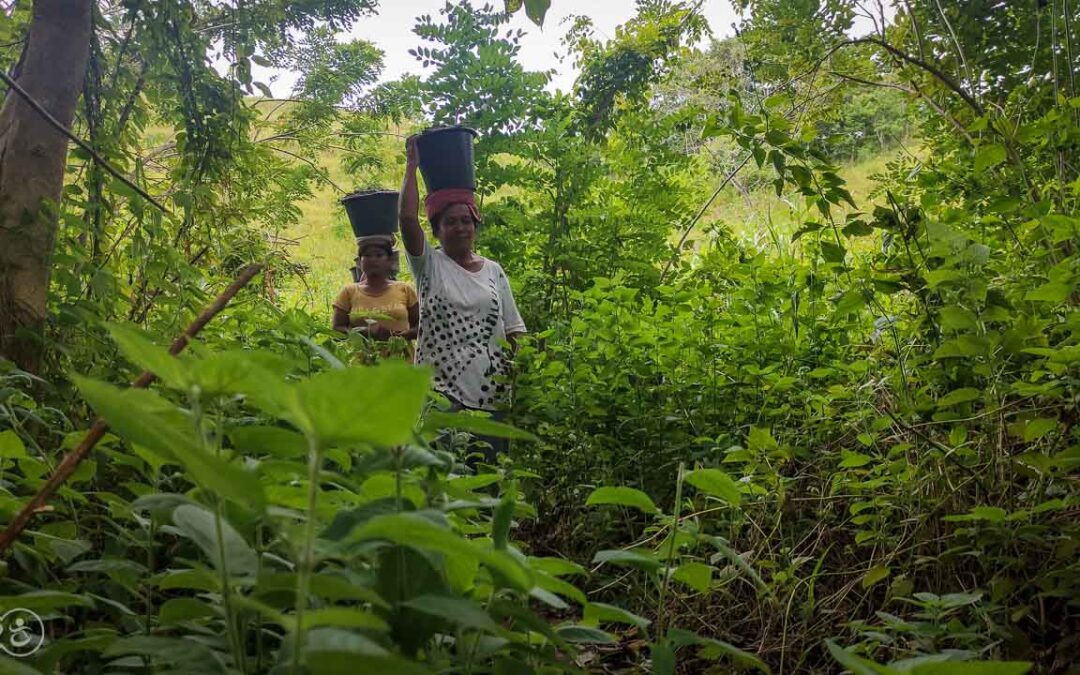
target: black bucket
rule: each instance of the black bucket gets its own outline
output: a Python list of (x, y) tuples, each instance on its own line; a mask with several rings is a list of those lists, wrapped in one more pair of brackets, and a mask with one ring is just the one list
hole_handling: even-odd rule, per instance
[(398, 229), (398, 205), (399, 193), (395, 191), (376, 189), (356, 191), (341, 200), (347, 212), (355, 237), (379, 234), (394, 234)]
[(461, 126), (453, 126), (429, 129), (418, 136), (416, 140), (419, 157), (419, 167), (428, 192), (451, 188), (466, 188), (475, 191), (476, 187), (474, 170), (473, 139), (478, 135), (475, 130)]

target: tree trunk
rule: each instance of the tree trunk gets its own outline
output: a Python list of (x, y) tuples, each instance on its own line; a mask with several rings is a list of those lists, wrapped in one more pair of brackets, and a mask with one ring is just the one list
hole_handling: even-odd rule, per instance
[[(16, 92), (8, 91), (0, 112), (0, 356), (8, 358), (27, 371), (36, 372), (40, 366), (51, 262), (58, 222), (57, 207), (61, 199), (69, 140), (40, 116)], [(92, 0), (34, 0), (28, 40), (16, 82), (65, 127), (70, 127), (81, 90), (88, 56)]]

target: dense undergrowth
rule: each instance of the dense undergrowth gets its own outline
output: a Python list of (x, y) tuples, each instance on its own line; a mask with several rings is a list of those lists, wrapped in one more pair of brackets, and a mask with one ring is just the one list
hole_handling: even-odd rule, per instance
[[(43, 367), (33, 375), (0, 361), (0, 514), (9, 523), (99, 414), (112, 430), (5, 555), (0, 607), (36, 611), (48, 638), (31, 657), (0, 659), (0, 672), (465, 673), (633, 672), (1073, 673), (1080, 658), (1080, 313), (1080, 216), (1080, 114), (1068, 3), (1032, 8), (984, 4), (965, 12), (933, 2), (907, 2), (860, 41), (849, 37), (859, 3), (744, 2), (740, 37), (691, 50), (706, 27), (685, 4), (651, 0), (610, 41), (597, 38), (583, 19), (570, 27), (567, 44), (582, 72), (572, 93), (547, 93), (544, 74), (523, 71), (504, 14), (464, 4), (418, 21), (418, 59), (432, 66), (429, 76), (374, 87), (381, 57), (363, 42), (340, 44), (313, 23), (291, 38), (267, 27), (273, 2), (221, 33), (188, 3), (170, 1), (96, 17), (95, 80), (77, 131), (93, 131), (97, 148), (175, 210), (163, 215), (73, 153), (61, 215)], [(485, 216), (480, 246), (507, 269), (531, 333), (517, 356), (512, 428), (444, 410), (422, 371), (394, 362), (371, 366), (371, 344), (332, 333), (321, 297), (345, 282), (350, 240), (334, 235), (296, 245), (289, 233), (336, 226), (309, 198), (398, 178), (401, 134), (431, 122), (465, 122), (483, 132), (476, 149)], [(261, 283), (242, 292), (178, 358), (163, 348), (245, 263), (266, 262)], [(249, 99), (251, 58), (297, 67), (304, 75), (291, 102)], [(500, 465), (473, 475), (460, 463), (472, 431), (512, 436), (511, 455)], [(233, 62), (227, 77), (183, 56), (218, 39)], [(3, 34), (20, 35), (28, 18), (24, 9), (4, 19)], [(148, 391), (125, 388), (145, 368), (162, 380)], [(341, 263), (304, 260), (341, 245)]]

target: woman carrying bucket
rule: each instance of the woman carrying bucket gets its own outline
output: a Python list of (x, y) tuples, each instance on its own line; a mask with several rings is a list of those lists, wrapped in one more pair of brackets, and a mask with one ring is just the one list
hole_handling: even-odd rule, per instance
[[(416, 338), (419, 322), (419, 302), (415, 291), (411, 285), (393, 279), (398, 259), (393, 231), (396, 227), (397, 194), (385, 191), (367, 191), (348, 196), (344, 200), (357, 240), (357, 265), (360, 271), (359, 280), (344, 287), (334, 301), (333, 329), (343, 332), (357, 332), (377, 341), (387, 342), (396, 336), (409, 341), (406, 357), (412, 358), (412, 341)], [(379, 349), (384, 356), (391, 355), (392, 349)]]
[[(509, 388), (505, 381), (509, 375), (515, 339), (527, 331), (517, 309), (506, 274), (498, 263), (479, 255), (473, 249), (480, 217), (474, 195), (471, 130), (451, 126), (407, 139), (407, 165), (401, 193), (399, 222), (408, 262), (416, 280), (420, 299), (420, 325), (416, 362), (434, 367), (434, 388), (448, 399), (454, 408), (489, 411), (498, 420), (500, 408), (509, 402)], [(429, 193), (425, 201), (426, 215), (440, 247), (431, 248), (418, 219), (419, 198), (416, 172), (420, 167)], [(493, 464), (496, 454), (506, 450), (504, 441), (484, 438), (492, 447), (484, 453), (487, 461)]]

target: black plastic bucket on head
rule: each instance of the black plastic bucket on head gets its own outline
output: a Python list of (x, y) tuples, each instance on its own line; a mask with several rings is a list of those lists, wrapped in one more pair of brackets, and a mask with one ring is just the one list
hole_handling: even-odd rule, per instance
[(476, 189), (474, 169), (473, 140), (478, 134), (471, 128), (460, 126), (430, 128), (418, 136), (416, 141), (419, 158), (419, 167), (428, 192), (451, 188), (466, 188), (472, 190)]
[(398, 205), (399, 193), (395, 191), (375, 189), (354, 192), (341, 199), (349, 218), (355, 237), (379, 234), (394, 234), (398, 229)]

